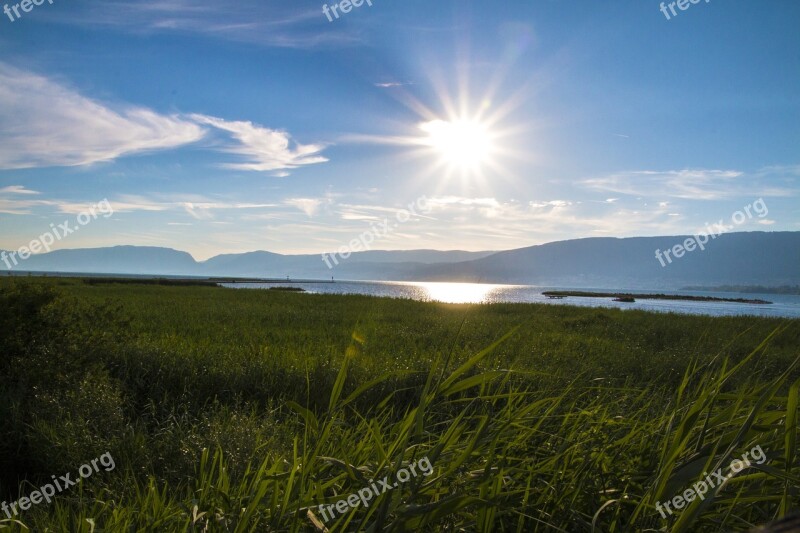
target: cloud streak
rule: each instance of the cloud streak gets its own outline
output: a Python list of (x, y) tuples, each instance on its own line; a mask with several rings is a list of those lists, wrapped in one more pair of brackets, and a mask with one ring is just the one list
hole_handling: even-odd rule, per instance
[(347, 46), (361, 42), (360, 37), (342, 27), (335, 29), (320, 25), (321, 9), (283, 2), (264, 0), (238, 0), (234, 9), (228, 4), (206, 0), (111, 0), (102, 2), (88, 2), (76, 4), (69, 14), (52, 21), (94, 28), (99, 26), (122, 32), (136, 34), (193, 34), (209, 38), (271, 47), (305, 49), (332, 46)]
[(204, 136), (204, 129), (196, 124), (175, 116), (162, 115), (140, 106), (117, 111), (83, 96), (73, 90), (41, 76), (0, 63), (0, 139), (0, 169), (17, 169), (56, 166), (79, 166), (112, 160), (121, 156), (178, 147), (195, 142)]
[(315, 198), (294, 198), (283, 201), (285, 204), (296, 208), (302, 211), (310, 218), (315, 216), (326, 201), (325, 199)]
[[(229, 133), (237, 141), (238, 145), (225, 148), (225, 151), (243, 156), (248, 161), (244, 163), (233, 163), (225, 164), (224, 168), (249, 171), (283, 171), (307, 165), (327, 162), (328, 159), (319, 154), (326, 147), (321, 144), (314, 144), (304, 145), (294, 142), (289, 134), (284, 131), (270, 129), (247, 121), (227, 121), (219, 118), (198, 114), (194, 114), (189, 116), (199, 124), (204, 124)], [(287, 172), (278, 172), (277, 177), (285, 177)]]
[(30, 195), (37, 195), (41, 194), (40, 192), (28, 189), (23, 186), (17, 185), (12, 186), (8, 186), (0, 189), (0, 194), (7, 194)]
[[(223, 164), (225, 168), (248, 171), (272, 172), (277, 177), (289, 176), (288, 170), (328, 161), (321, 153), (325, 144), (299, 144), (285, 131), (272, 129), (247, 121), (231, 121), (201, 114), (179, 115), (164, 115), (143, 107), (128, 106), (122, 109), (115, 109), (80, 94), (76, 91), (43, 76), (18, 69), (0, 62), (0, 146), (0, 170), (52, 167), (74, 167), (112, 161), (120, 157), (180, 148), (207, 138), (211, 130), (226, 132), (236, 143), (223, 151), (243, 156), (246, 162)], [(33, 194), (20, 187), (14, 189), (6, 187), (0, 193)]]
[(749, 196), (791, 197), (799, 193), (797, 178), (800, 177), (800, 167), (767, 167), (753, 173), (734, 170), (719, 170), (691, 169), (664, 171), (644, 171), (622, 172), (584, 180), (580, 183), (589, 189), (643, 197), (666, 197), (695, 200), (717, 200)]

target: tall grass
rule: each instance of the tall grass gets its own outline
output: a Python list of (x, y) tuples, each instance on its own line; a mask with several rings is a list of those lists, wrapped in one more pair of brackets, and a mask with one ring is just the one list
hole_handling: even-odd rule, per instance
[[(164, 287), (87, 287), (67, 282), (57, 294), (41, 283), (1, 289), (0, 298), (26, 310), (23, 320), (0, 314), (15, 334), (3, 336), (10, 375), (0, 390), (24, 423), (8, 425), (28, 466), (19, 494), (30, 492), (38, 477), (72, 470), (104, 446), (113, 452), (118, 468), (20, 516), (19, 523), (1, 522), (12, 530), (61, 531), (507, 531), (738, 531), (796, 511), (800, 476), (796, 453), (798, 394), (798, 321), (720, 319), (535, 306), (463, 307), (377, 299)], [(655, 502), (667, 500), (758, 444), (769, 457), (665, 521), (655, 510)], [(424, 457), (432, 461), (433, 475), (418, 477), (324, 524), (318, 510)], [(18, 382), (35, 379), (17, 366), (24, 357), (60, 376), (63, 390), (29, 389)], [(38, 328), (61, 328), (71, 344), (57, 335), (44, 342)], [(102, 320), (97, 305), (110, 296), (109, 319)], [(36, 462), (47, 448), (64, 460)], [(102, 400), (100, 409), (89, 410), (87, 396)]]

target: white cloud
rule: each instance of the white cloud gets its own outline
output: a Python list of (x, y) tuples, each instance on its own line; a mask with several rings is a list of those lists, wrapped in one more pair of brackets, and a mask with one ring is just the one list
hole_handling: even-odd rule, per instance
[(149, 109), (138, 107), (116, 110), (85, 97), (73, 90), (41, 76), (0, 63), (0, 139), (0, 169), (16, 169), (55, 166), (78, 166), (112, 160), (120, 156), (178, 147), (197, 141), (204, 136), (204, 128), (176, 116), (161, 115)]
[(533, 208), (546, 208), (544, 207), (560, 208), (567, 207), (573, 205), (573, 203), (568, 201), (558, 200), (546, 202), (530, 202), (529, 205)]
[(409, 82), (383, 82), (381, 83), (374, 83), (374, 86), (380, 88), (393, 88), (411, 85), (413, 84)]
[(8, 194), (31, 195), (38, 195), (42, 193), (28, 189), (23, 186), (17, 185), (12, 186), (8, 186), (0, 189), (0, 194)]
[(361, 42), (359, 35), (344, 26), (332, 28), (319, 23), (323, 15), (320, 9), (289, 2), (267, 2), (263, 0), (239, 0), (234, 10), (229, 5), (212, 0), (117, 0), (97, 3), (77, 4), (57, 17), (53, 14), (43, 12), (42, 16), (56, 22), (95, 28), (104, 27), (129, 33), (149, 35), (154, 33), (189, 34), (204, 36), (210, 38), (267, 46), (286, 48), (309, 48), (351, 45)]
[(27, 189), (24, 186), (14, 185), (0, 189), (0, 213), (16, 215), (28, 215), (32, 213), (32, 208), (55, 205), (56, 203), (51, 201), (31, 198), (33, 196), (39, 196), (39, 192)]
[(796, 167), (768, 167), (752, 173), (734, 170), (716, 170), (692, 169), (661, 171), (645, 171), (623, 172), (585, 180), (580, 183), (591, 189), (642, 197), (663, 196), (675, 198), (698, 200), (714, 200), (752, 196), (790, 197), (800, 193), (795, 179), (800, 175), (800, 170)]
[[(138, 195), (120, 195), (108, 199), (114, 213), (157, 212), (185, 212), (194, 218), (200, 220), (212, 219), (216, 211), (259, 211), (280, 208), (281, 204), (269, 203), (255, 203), (228, 201), (219, 201), (199, 195), (189, 194), (175, 194), (150, 197)], [(86, 202), (79, 202), (55, 199), (50, 200), (23, 198), (6, 196), (14, 191), (0, 188), (0, 213), (19, 215), (31, 215), (34, 208), (41, 208), (37, 211), (46, 211), (75, 215), (89, 210), (101, 200)]]
[(350, 221), (377, 221), (381, 219), (376, 216), (364, 214), (357, 212), (346, 210), (339, 211), (341, 220)]
[(228, 121), (218, 118), (194, 113), (191, 118), (201, 124), (205, 124), (230, 133), (240, 144), (236, 146), (225, 148), (228, 152), (244, 156), (250, 162), (225, 164), (225, 167), (238, 170), (257, 171), (282, 171), (275, 174), (280, 177), (289, 175), (284, 171), (306, 165), (325, 162), (329, 160), (319, 154), (326, 146), (319, 144), (303, 145), (295, 142), (293, 149), (291, 136), (287, 132), (266, 128), (248, 121)]
[(304, 212), (308, 217), (312, 217), (317, 214), (320, 208), (325, 201), (324, 199), (301, 198), (296, 198), (294, 199), (288, 199), (284, 201), (285, 204), (296, 208)]
[(575, 201), (562, 200), (517, 202), (490, 198), (471, 198), (447, 197), (429, 199), (429, 203), (434, 206), (438, 221), (435, 226), (426, 226), (425, 229), (447, 228), (463, 243), (486, 243), (490, 236), (494, 244), (481, 246), (487, 249), (503, 249), (571, 238), (593, 236), (633, 236), (639, 234), (661, 234), (673, 227), (674, 221), (668, 218), (664, 207), (643, 211), (621, 208), (617, 204), (602, 202), (590, 205)]
[[(343, 221), (380, 221), (387, 217), (394, 217), (403, 210), (408, 210), (407, 206), (396, 207), (376, 205), (340, 203), (336, 206), (339, 219)], [(416, 212), (413, 218), (432, 218), (422, 213)]]
[(232, 203), (226, 202), (216, 202), (210, 201), (200, 202), (189, 201), (179, 203), (189, 215), (198, 220), (205, 220), (214, 219), (214, 211), (225, 210), (244, 210), (261, 209), (275, 207), (275, 204)]
[(46, 201), (34, 201), (30, 200), (24, 201), (17, 199), (11, 199), (0, 197), (0, 213), (16, 215), (27, 215), (32, 213), (31, 208), (36, 207), (51, 205), (51, 203)]
[(171, 208), (170, 204), (154, 201), (145, 197), (136, 195), (122, 195), (113, 200), (112, 205), (114, 211), (119, 213), (126, 212), (134, 212), (138, 211), (155, 212), (165, 211)]

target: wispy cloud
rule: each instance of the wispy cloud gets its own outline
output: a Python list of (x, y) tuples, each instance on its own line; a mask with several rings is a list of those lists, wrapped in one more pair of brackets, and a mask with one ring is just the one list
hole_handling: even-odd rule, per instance
[(242, 163), (231, 163), (223, 166), (230, 169), (253, 171), (282, 171), (277, 174), (281, 178), (287, 175), (286, 170), (293, 169), (306, 165), (325, 162), (329, 160), (319, 154), (326, 147), (321, 144), (315, 144), (303, 145), (292, 141), (291, 136), (284, 131), (270, 129), (247, 121), (228, 121), (218, 118), (194, 113), (191, 118), (201, 124), (205, 124), (230, 133), (232, 137), (238, 141), (240, 145), (224, 148), (228, 152), (244, 156), (250, 162)]
[[(288, 132), (268, 128), (248, 121), (232, 121), (200, 114), (182, 115), (164, 115), (143, 107), (113, 108), (82, 95), (72, 89), (40, 75), (15, 68), (0, 62), (0, 156), (0, 169), (16, 169), (59, 166), (82, 166), (111, 161), (120, 157), (161, 150), (176, 149), (196, 142), (208, 136), (209, 127), (229, 133), (238, 144), (223, 149), (228, 152), (244, 156), (247, 162), (226, 164), (226, 168), (251, 171), (272, 171), (276, 177), (289, 176), (288, 170), (329, 160), (320, 154), (326, 145), (295, 143)], [(17, 194), (31, 194), (18, 189)], [(4, 192), (16, 192), (6, 188)]]
[(112, 1), (78, 3), (72, 6), (69, 13), (60, 15), (54, 22), (85, 26), (95, 28), (99, 26), (122, 32), (137, 34), (167, 33), (200, 35), (208, 38), (240, 42), (263, 46), (300, 49), (334, 46), (345, 46), (360, 42), (360, 37), (344, 26), (333, 28), (319, 23), (322, 16), (321, 8), (271, 0), (238, 0), (234, 9), (228, 4), (210, 0), (110, 0)]
[(21, 215), (28, 215), (32, 213), (34, 209), (43, 207), (56, 205), (56, 202), (40, 198), (40, 192), (31, 190), (21, 185), (12, 185), (0, 188), (0, 214)]
[(204, 136), (204, 129), (197, 124), (175, 116), (162, 115), (146, 108), (138, 107), (116, 110), (81, 95), (71, 89), (41, 76), (0, 63), (0, 169), (16, 169), (55, 166), (78, 166), (112, 160), (120, 156), (179, 147), (196, 141)]
[(0, 194), (7, 194), (30, 195), (38, 195), (42, 193), (28, 189), (23, 186), (15, 185), (13, 186), (8, 186), (0, 189)]
[(579, 201), (567, 200), (517, 202), (491, 198), (433, 197), (428, 200), (438, 221), (435, 227), (426, 228), (432, 231), (444, 227), (456, 232), (464, 242), (486, 242), (491, 239), (495, 242), (493, 249), (500, 249), (572, 238), (576, 236), (631, 236), (639, 232), (657, 234), (670, 230), (674, 222), (667, 217), (665, 209), (660, 207), (647, 210), (620, 207), (603, 202), (592, 207)]
[[(402, 211), (407, 210), (407, 207), (395, 207), (383, 205), (351, 204), (347, 203), (336, 204), (336, 211), (341, 221), (379, 221), (385, 219), (387, 216), (394, 217)], [(424, 214), (417, 212), (411, 216), (416, 219), (421, 218), (431, 218)]]
[[(275, 203), (262, 203), (240, 202), (210, 198), (201, 195), (191, 194), (156, 195), (150, 196), (124, 194), (108, 198), (115, 214), (144, 212), (149, 213), (169, 212), (186, 213), (198, 220), (212, 219), (216, 211), (262, 211), (266, 209), (280, 209), (282, 204)], [(46, 211), (65, 214), (76, 215), (91, 209), (98, 201), (75, 201), (56, 199), (34, 199), (29, 197), (11, 196), (13, 194), (19, 195), (19, 185), (0, 189), (0, 213), (20, 215), (28, 215), (34, 213), (35, 208), (38, 215)]]
[(555, 208), (561, 208), (566, 207), (572, 205), (572, 202), (568, 201), (560, 200), (553, 200), (555, 201), (541, 202), (530, 202), (529, 205), (533, 208), (548, 208), (546, 207)]
[(0, 213), (4, 214), (19, 215), (28, 215), (32, 213), (32, 208), (37, 207), (51, 205), (51, 202), (35, 200), (37, 201), (27, 200), (23, 201), (17, 198), (13, 199), (7, 198), (0, 196)]
[[(257, 210), (277, 207), (277, 204), (240, 202), (235, 202), (224, 200), (218, 200), (198, 195), (188, 195), (174, 194), (165, 196), (153, 197), (134, 195), (122, 195), (111, 200), (112, 205), (116, 213), (149, 212), (164, 212), (169, 211), (185, 213), (197, 220), (210, 220), (215, 218), (215, 213), (219, 211)], [(81, 205), (76, 205), (71, 208), (80, 210)]]
[(580, 183), (590, 189), (642, 197), (667, 197), (696, 200), (716, 200), (749, 196), (791, 197), (800, 193), (800, 184), (797, 179), (800, 175), (800, 167), (767, 167), (752, 173), (735, 170), (719, 170), (691, 169), (664, 171), (643, 171), (623, 172), (585, 180)]
[(285, 204), (296, 208), (304, 212), (309, 217), (313, 217), (319, 212), (320, 208), (327, 200), (318, 198), (294, 198), (283, 201)]
[(381, 82), (377, 83), (374, 83), (374, 86), (380, 88), (392, 88), (408, 86), (413, 84), (410, 82)]

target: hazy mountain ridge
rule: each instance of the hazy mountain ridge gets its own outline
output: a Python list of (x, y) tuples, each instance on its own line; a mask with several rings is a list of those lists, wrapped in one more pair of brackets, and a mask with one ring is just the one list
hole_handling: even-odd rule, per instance
[[(442, 263), (447, 264), (468, 259), (482, 258), (496, 252), (439, 251), (435, 250), (390, 251), (369, 251), (355, 253), (346, 260), (336, 256), (339, 266), (329, 259), (334, 268), (329, 270), (320, 254), (296, 255), (285, 255), (264, 251), (258, 251), (239, 254), (225, 254), (213, 257), (205, 261), (196, 261), (190, 254), (169, 248), (129, 246), (116, 246), (104, 248), (59, 250), (44, 254), (35, 255), (15, 266), (11, 262), (13, 271), (120, 274), (140, 275), (258, 277), (264, 278), (327, 279), (332, 276), (341, 278), (343, 274), (353, 276), (357, 279), (396, 279), (392, 276), (406, 276), (416, 268)], [(8, 270), (6, 264), (0, 261), (0, 271)]]
[(668, 250), (685, 241), (689, 236), (619, 238), (592, 238), (558, 242), (515, 250), (500, 252), (484, 259), (448, 266), (447, 270), (436, 267), (425, 267), (423, 275), (428, 279), (536, 284), (577, 287), (626, 287), (679, 288), (686, 285), (735, 284), (783, 285), (797, 283), (800, 278), (800, 232), (750, 232), (725, 234), (708, 243), (705, 251), (697, 249), (663, 266), (656, 257), (656, 250)]
[[(57, 250), (44, 254), (33, 255), (24, 261), (17, 259), (19, 264), (13, 267), (13, 261), (9, 260), (14, 271), (72, 272), (94, 273), (177, 275), (191, 275), (198, 264), (189, 253), (168, 248), (131, 246), (115, 246), (102, 248)], [(0, 261), (0, 270), (8, 270), (5, 262)]]
[[(340, 264), (329, 270), (319, 255), (283, 255), (265, 251), (220, 255), (198, 263), (189, 253), (166, 248), (123, 246), (96, 249), (64, 250), (34, 256), (16, 266), (15, 271), (30, 271), (152, 275), (219, 276), (308, 279), (343, 279), (417, 281), (461, 281), (579, 287), (679, 288), (688, 285), (760, 285), (775, 286), (800, 283), (800, 232), (753, 232), (725, 234), (707, 244), (705, 251), (697, 249), (663, 267), (655, 257), (655, 250), (666, 250), (686, 240), (687, 236), (619, 238), (591, 238), (556, 242), (503, 252), (475, 252), (420, 250), (406, 251), (372, 251), (355, 253), (346, 260), (336, 257)], [(0, 261), (0, 270), (6, 270), (6, 265)]]

